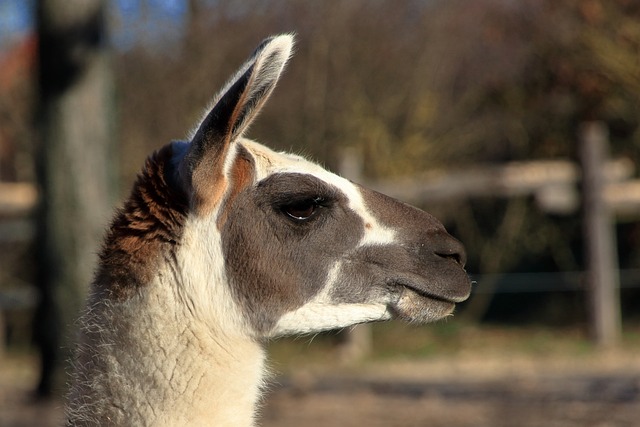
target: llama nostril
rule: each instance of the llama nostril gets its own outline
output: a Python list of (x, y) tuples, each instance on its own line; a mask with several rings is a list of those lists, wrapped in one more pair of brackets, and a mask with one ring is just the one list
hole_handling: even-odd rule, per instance
[(451, 237), (450, 237), (444, 246), (433, 251), (437, 256), (454, 261), (462, 267), (464, 267), (466, 263), (466, 252), (463, 245), (457, 240)]
[(450, 259), (454, 261), (459, 264), (463, 265), (464, 267), (464, 262), (462, 262), (461, 255), (458, 253), (440, 253), (436, 252), (436, 255), (446, 259)]

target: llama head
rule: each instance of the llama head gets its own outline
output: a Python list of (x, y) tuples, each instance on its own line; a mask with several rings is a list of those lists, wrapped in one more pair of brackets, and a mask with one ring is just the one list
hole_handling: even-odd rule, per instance
[(395, 318), (418, 322), (432, 321), (451, 314), (455, 304), (468, 298), (471, 284), (464, 270), (465, 257), (462, 245), (448, 234), (441, 223), (429, 214), (344, 179), (299, 156), (277, 152), (242, 136), (271, 93), (291, 53), (293, 38), (287, 34), (265, 40), (218, 95), (188, 142), (175, 142), (170, 146), (171, 158), (166, 168), (167, 181), (183, 195), (188, 204), (184, 229), (174, 254), (182, 282), (180, 293), (194, 311), (221, 313), (214, 316), (218, 324), (223, 317), (230, 328), (243, 331), (257, 338), (296, 333), (304, 333), (348, 326), (357, 323)]

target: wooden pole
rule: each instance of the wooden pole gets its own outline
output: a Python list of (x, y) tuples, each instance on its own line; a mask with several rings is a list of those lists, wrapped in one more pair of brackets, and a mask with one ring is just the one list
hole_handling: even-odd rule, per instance
[(583, 177), (582, 189), (583, 195), (583, 214), (587, 289), (588, 301), (588, 310), (590, 317), (590, 332), (595, 343), (601, 347), (613, 347), (619, 343), (621, 332), (621, 319), (619, 303), (619, 283), (614, 222), (611, 211), (604, 198), (604, 188), (606, 184), (603, 173), (603, 166), (607, 158), (608, 132), (604, 124), (600, 122), (585, 122), (580, 129), (580, 153)]
[[(345, 338), (342, 342), (339, 350), (341, 362), (346, 363), (353, 363), (366, 357), (372, 352), (373, 342), (371, 325), (367, 324), (361, 324), (350, 329), (341, 337)], [(339, 167), (339, 171), (340, 175), (355, 182), (362, 182), (362, 162), (361, 157), (355, 149), (352, 148), (342, 149)]]

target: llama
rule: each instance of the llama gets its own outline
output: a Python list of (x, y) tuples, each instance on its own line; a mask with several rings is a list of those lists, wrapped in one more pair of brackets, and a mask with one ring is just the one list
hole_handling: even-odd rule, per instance
[(339, 177), (300, 156), (277, 152), (242, 136), (271, 93), (291, 53), (293, 37), (284, 34), (265, 40), (220, 92), (187, 142), (169, 143), (149, 157), (122, 209), (117, 213), (107, 233), (83, 316), (67, 408), (67, 425), (168, 426), (252, 426), (265, 376), (264, 341), (287, 334), (306, 334), (368, 322), (398, 318), (410, 322), (431, 322), (449, 315), (470, 294), (470, 282), (464, 269), (465, 255), (462, 245), (447, 233), (440, 222), (427, 213)]

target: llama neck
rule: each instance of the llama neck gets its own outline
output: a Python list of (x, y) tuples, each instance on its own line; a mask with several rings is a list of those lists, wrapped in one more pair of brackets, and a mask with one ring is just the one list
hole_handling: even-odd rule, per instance
[(94, 301), (85, 316), (69, 410), (70, 425), (96, 424), (101, 425), (185, 425), (252, 426), (263, 374), (264, 352), (260, 345), (251, 338), (215, 330), (194, 317), (175, 290), (177, 286), (165, 284), (161, 273), (155, 282), (124, 302)]

